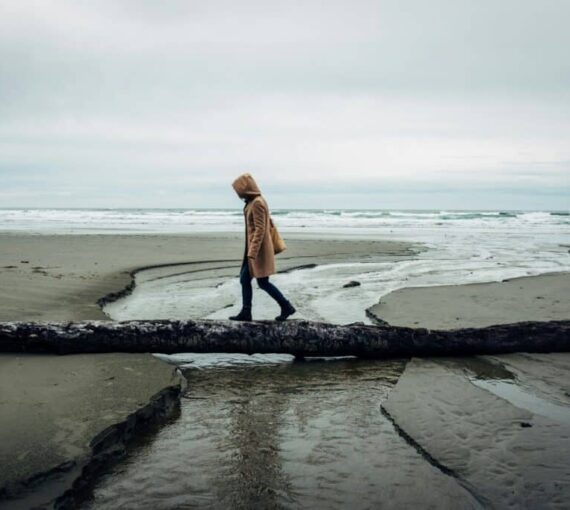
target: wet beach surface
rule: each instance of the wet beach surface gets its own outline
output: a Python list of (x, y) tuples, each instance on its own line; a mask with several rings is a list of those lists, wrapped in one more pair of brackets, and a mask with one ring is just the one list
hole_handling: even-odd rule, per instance
[[(125, 461), (107, 468), (82, 499), (83, 508), (465, 508), (487, 506), (493, 478), (516, 491), (530, 479), (542, 507), (559, 507), (566, 495), (568, 463), (551, 444), (566, 445), (569, 368), (558, 355), (528, 358), (521, 356), (489, 361), (491, 378), (469, 368), (463, 359), (458, 367), (427, 361), (348, 361), (268, 364), (257, 356), (249, 366), (214, 366), (207, 360), (179, 360), (190, 383), (179, 416), (165, 427), (138, 439)], [(167, 317), (197, 317), (195, 303), (204, 302), (208, 292), (221, 309), (204, 308), (203, 315), (224, 319), (233, 311), (225, 306), (239, 294), (234, 268), (243, 247), (241, 235), (207, 236), (3, 236), (1, 312), (3, 320), (103, 318), (96, 299), (129, 283), (131, 270), (163, 262), (163, 269), (141, 272), (134, 294), (116, 305), (132, 304), (140, 295), (140, 312), (147, 318), (164, 310)], [(454, 249), (463, 245), (450, 238), (443, 249), (435, 248), (414, 255), (411, 244), (360, 240), (293, 240), (281, 267), (311, 266), (274, 277), (284, 290), (308, 299), (303, 308), (328, 321), (363, 320), (365, 307), (381, 298), (389, 305), (387, 293), (401, 286), (483, 281), (543, 272), (568, 270), (567, 246), (558, 242), (512, 243), (495, 236), (496, 245), (483, 243), (480, 250)], [(492, 308), (509, 320), (504, 304), (515, 299), (545, 321), (555, 309), (562, 319), (569, 319), (566, 309), (549, 305), (550, 276), (532, 277), (532, 291), (517, 288), (514, 295), (493, 292)], [(431, 289), (406, 291), (406, 315), (419, 323), (416, 308), (432, 318), (444, 318), (446, 288), (439, 288), (436, 300)], [(516, 463), (510, 458), (490, 469), (487, 460), (513, 445), (522, 465), (534, 462), (552, 468), (544, 478), (522, 479)], [(481, 296), (479, 286), (466, 287), (463, 314), (452, 315), (468, 320)], [(256, 314), (276, 315), (257, 292)], [(478, 449), (485, 452), (474, 465), (456, 465), (456, 460), (473, 459)], [(560, 303), (569, 303), (567, 286), (558, 287), (564, 296)], [(343, 285), (354, 278), (363, 285), (347, 289)], [(476, 443), (483, 422), (486, 441)], [(415, 405), (400, 404), (418, 394)], [(492, 405), (502, 412), (481, 414)], [(433, 297), (417, 305), (425, 291)], [(520, 507), (537, 508), (523, 501)], [(479, 247), (480, 235), (471, 242)]]
[[(269, 361), (266, 357), (254, 357), (248, 366), (221, 367), (238, 361), (233, 354), (216, 361), (191, 354), (170, 359), (181, 364), (190, 383), (179, 420), (134, 452), (126, 462), (107, 473), (95, 487), (85, 508), (105, 508), (112, 504), (122, 508), (448, 508), (563, 508), (570, 497), (570, 461), (565, 453), (570, 446), (568, 385), (570, 370), (566, 354), (517, 355), (430, 360), (372, 361), (355, 360), (313, 363), (293, 363), (283, 360), (272, 366), (255, 365)], [(538, 320), (566, 319), (570, 276), (563, 273), (496, 283), (411, 289), (383, 296), (380, 317), (392, 323), (391, 309), (421, 325), (430, 320), (442, 328), (457, 326), (477, 312), (477, 323), (492, 323), (498, 314), (508, 323), (514, 309)], [(453, 321), (444, 322), (446, 302), (454, 302)], [(407, 298), (403, 306), (395, 306), (403, 294)], [(488, 300), (487, 307), (475, 306), (484, 299)]]
[(150, 509), (201, 508), (478, 508), (478, 502), (466, 489), (429, 462), (401, 436), (389, 419), (382, 414), (381, 407), (405, 367), (405, 361), (349, 361), (292, 363), (264, 366), (250, 366), (183, 370), (189, 381), (189, 389), (182, 403), (181, 416), (144, 444), (137, 447), (126, 461), (114, 467), (101, 478), (83, 508), (146, 508)]
[(469, 490), (487, 508), (567, 509), (570, 498), (570, 394), (567, 389), (570, 378), (570, 353), (516, 354), (462, 358), (412, 359), (382, 408), (417, 448)]
[(136, 446), (126, 461), (107, 470), (86, 497), (82, 509), (119, 508), (167, 509), (178, 508), (491, 508), (563, 508), (570, 495), (570, 435), (569, 358), (567, 354), (515, 355), (381, 361), (345, 360), (217, 367), (199, 361), (198, 368), (182, 369), (189, 382), (179, 418)]

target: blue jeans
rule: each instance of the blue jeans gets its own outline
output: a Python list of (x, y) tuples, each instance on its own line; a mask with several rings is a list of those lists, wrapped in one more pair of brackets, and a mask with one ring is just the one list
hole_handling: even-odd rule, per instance
[[(252, 304), (253, 291), (251, 282), (252, 278), (247, 261), (245, 261), (240, 272), (240, 282), (242, 289), (243, 308), (251, 308)], [(257, 282), (259, 287), (270, 295), (281, 307), (285, 306), (288, 302), (278, 288), (269, 281), (269, 277), (264, 277), (262, 278), (257, 278)]]

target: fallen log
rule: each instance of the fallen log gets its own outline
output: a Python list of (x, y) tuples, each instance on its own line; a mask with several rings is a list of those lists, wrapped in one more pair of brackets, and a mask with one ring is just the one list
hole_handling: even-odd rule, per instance
[(375, 326), (360, 324), (343, 325), (293, 320), (281, 323), (272, 321), (240, 322), (201, 320), (192, 321), (149, 320), (145, 321), (91, 321), (72, 323), (34, 323), (12, 322), (0, 323), (0, 352), (57, 353), (61, 354), (84, 353), (131, 352), (179, 353), (184, 352), (209, 353), (229, 352), (234, 353), (288, 353), (297, 356), (338, 356), (351, 355), (369, 358), (487, 354), (518, 352), (570, 352), (570, 321), (530, 322), (451, 330), (431, 330), (383, 325)]

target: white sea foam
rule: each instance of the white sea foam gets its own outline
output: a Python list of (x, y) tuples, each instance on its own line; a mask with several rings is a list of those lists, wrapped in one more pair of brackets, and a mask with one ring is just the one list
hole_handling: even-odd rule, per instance
[[(339, 323), (366, 321), (365, 309), (378, 302), (381, 296), (402, 287), (499, 281), (507, 278), (570, 270), (570, 217), (564, 213), (488, 211), (276, 211), (276, 220), (285, 234), (291, 232), (338, 237), (353, 236), (375, 239), (392, 239), (424, 242), (427, 250), (414, 257), (395, 258), (390, 260), (372, 253), (370, 259), (331, 264), (275, 275), (272, 279), (295, 303), (299, 311), (297, 317)], [(131, 296), (107, 307), (106, 311), (115, 319), (162, 318), (226, 318), (237, 310), (240, 299), (240, 287), (237, 279), (204, 274), (198, 283), (183, 275), (142, 282)], [(255, 290), (254, 312), (257, 319), (273, 318), (277, 311), (275, 303), (261, 291)], [(216, 218), (223, 218), (225, 231), (234, 224), (241, 231), (243, 227), (240, 212), (225, 215), (216, 210)], [(353, 288), (343, 288), (344, 283), (357, 279), (363, 285)], [(193, 218), (195, 213), (185, 211), (186, 217)]]
[[(284, 231), (329, 231), (333, 233), (346, 233), (348, 228), (363, 234), (383, 234), (403, 230), (407, 231), (444, 230), (460, 226), (472, 229), (511, 230), (521, 228), (546, 228), (566, 232), (570, 226), (570, 217), (568, 213), (491, 211), (392, 211), (370, 210), (353, 211), (349, 210), (273, 210), (274, 219)], [(102, 210), (26, 209), (0, 209), (0, 231), (22, 231), (36, 233), (174, 233), (216, 231), (242, 231), (242, 210), (202, 210), (182, 209), (160, 210), (152, 209)]]

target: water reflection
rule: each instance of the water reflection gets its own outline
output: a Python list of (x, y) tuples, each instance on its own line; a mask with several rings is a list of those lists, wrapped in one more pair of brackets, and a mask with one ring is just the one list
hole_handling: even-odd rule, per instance
[(183, 401), (181, 419), (163, 430), (151, 443), (133, 452), (125, 462), (111, 469), (100, 481), (87, 508), (113, 508), (162, 509), (186, 508), (239, 509), (264, 508), (420, 508), (469, 508), (477, 506), (469, 494), (453, 480), (432, 466), (396, 432), (393, 426), (380, 412), (380, 405), (396, 382), (404, 367), (403, 361), (357, 361), (348, 361), (184, 370), (189, 382), (188, 393)]
[(256, 369), (236, 375), (236, 383), (240, 387), (239, 395), (226, 395), (228, 403), (228, 433), (219, 446), (219, 450), (231, 452), (227, 464), (221, 467), (221, 473), (215, 483), (218, 501), (228, 508), (278, 508), (282, 501), (292, 501), (291, 492), (292, 488), (287, 474), (283, 472), (279, 449), (280, 441), (279, 432), (283, 424), (283, 414), (288, 404), (288, 392), (260, 392), (255, 383), (260, 375)]
[[(493, 394), (505, 400), (514, 406), (551, 419), (559, 423), (570, 424), (570, 408), (568, 404), (568, 399), (559, 398), (561, 380), (548, 381), (548, 372), (534, 373), (527, 373), (528, 368), (536, 368), (536, 361), (532, 356), (516, 354), (509, 354), (491, 357), (473, 357), (441, 359), (439, 362), (453, 369), (465, 373), (472, 384)], [(561, 354), (541, 355), (547, 357), (550, 370), (555, 371), (557, 361), (565, 355)], [(566, 376), (564, 371), (559, 377)]]
[(495, 381), (514, 381), (516, 376), (500, 362), (495, 362), (481, 356), (442, 358), (437, 361), (446, 366), (451, 367), (464, 373), (472, 380), (484, 381), (488, 380)]

